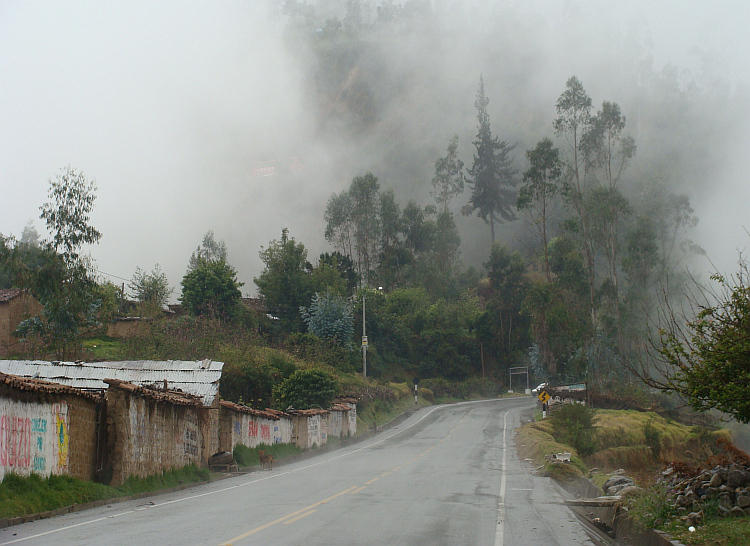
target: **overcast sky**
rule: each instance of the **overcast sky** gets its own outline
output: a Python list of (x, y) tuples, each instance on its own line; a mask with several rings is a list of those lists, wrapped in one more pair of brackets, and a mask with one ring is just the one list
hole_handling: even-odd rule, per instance
[[(30, 220), (45, 235), (38, 208), (47, 200), (48, 180), (68, 164), (82, 171), (99, 186), (92, 222), (104, 235), (91, 252), (98, 265), (116, 284), (131, 278), (137, 266), (149, 272), (158, 261), (177, 290), (191, 254), (209, 228), (228, 244), (230, 262), (236, 267), (246, 295), (256, 294), (252, 280), (263, 268), (257, 252), (286, 227), (309, 248), (311, 257), (330, 249), (323, 237), (323, 212), (329, 195), (347, 186), (351, 172), (337, 172), (335, 154), (315, 141), (311, 111), (301, 91), (304, 65), (282, 45), (283, 18), (271, 15), (276, 2), (255, 0), (244, 2), (63, 1), (47, 2), (0, 0), (0, 233), (19, 235)], [(654, 64), (699, 70), (705, 51), (736, 87), (750, 83), (750, 1), (574, 1), (500, 2), (533, 19), (558, 17), (573, 10), (649, 38)], [(741, 138), (732, 145), (718, 185), (692, 202), (703, 227), (697, 238), (720, 268), (732, 268), (738, 250), (748, 249), (750, 193), (746, 166), (750, 132), (746, 127)], [(288, 187), (277, 177), (252, 177), (252, 165), (258, 161), (298, 156), (325, 168), (325, 180), (311, 175), (307, 184)], [(556, 61), (561, 74), (574, 74), (586, 60), (579, 56)], [(592, 59), (605, 55), (600, 36), (589, 48)], [(565, 80), (559, 80), (553, 94), (560, 94)]]

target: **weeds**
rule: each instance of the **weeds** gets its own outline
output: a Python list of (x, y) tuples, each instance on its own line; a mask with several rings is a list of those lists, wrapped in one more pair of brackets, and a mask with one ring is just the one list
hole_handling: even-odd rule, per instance
[(0, 518), (9, 518), (48, 511), (72, 505), (132, 495), (137, 493), (150, 492), (173, 487), (181, 484), (209, 480), (210, 476), (208, 469), (200, 469), (192, 465), (184, 468), (165, 472), (160, 475), (143, 478), (129, 478), (122, 486), (112, 487), (92, 482), (84, 481), (68, 475), (54, 475), (44, 478), (36, 474), (25, 477), (7, 473), (0, 484)]
[(271, 445), (261, 444), (253, 448), (248, 447), (242, 444), (237, 444), (233, 451), (234, 458), (240, 467), (256, 466), (260, 464), (260, 460), (258, 451), (263, 450), (267, 453), (273, 456), (274, 460), (279, 460), (294, 454), (301, 453), (302, 449), (290, 443), (272, 444)]

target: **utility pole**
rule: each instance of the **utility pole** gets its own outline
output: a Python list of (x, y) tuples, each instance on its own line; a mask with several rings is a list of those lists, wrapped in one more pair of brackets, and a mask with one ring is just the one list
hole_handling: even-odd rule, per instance
[(367, 377), (367, 367), (366, 363), (367, 347), (366, 324), (366, 288), (363, 294), (362, 324), (362, 344), (363, 366), (363, 379)]

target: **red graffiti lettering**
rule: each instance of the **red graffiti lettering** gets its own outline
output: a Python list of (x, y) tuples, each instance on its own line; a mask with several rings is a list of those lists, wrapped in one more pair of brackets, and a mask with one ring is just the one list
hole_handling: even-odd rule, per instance
[(254, 421), (250, 421), (249, 424), (249, 436), (253, 438), (258, 436), (258, 423)]
[(31, 463), (31, 419), (27, 418), (11, 417), (4, 415), (0, 417), (0, 465), (5, 466), (29, 467)]
[(270, 440), (270, 426), (268, 425), (262, 425), (260, 426), (261, 434), (261, 439), (264, 440)]

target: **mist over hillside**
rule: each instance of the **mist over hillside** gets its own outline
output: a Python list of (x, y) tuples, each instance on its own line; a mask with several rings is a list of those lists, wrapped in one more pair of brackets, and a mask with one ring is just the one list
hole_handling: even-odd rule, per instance
[[(525, 152), (546, 136), (565, 147), (552, 130), (556, 102), (571, 75), (582, 81), (597, 110), (605, 100), (618, 103), (627, 121), (624, 133), (634, 138), (638, 149), (624, 176), (622, 191), (634, 203), (656, 184), (688, 196), (700, 222), (692, 235), (719, 268), (730, 268), (746, 239), (742, 204), (750, 200), (739, 160), (748, 142), (747, 86), (733, 62), (746, 43), (734, 43), (736, 24), (749, 14), (742, 2), (727, 2), (714, 12), (699, 3), (686, 5), (679, 37), (663, 35), (674, 28), (663, 21), (679, 4), (572, 2), (470, 2), (458, 1), (352, 2), (330, 0), (176, 5), (143, 3), (42, 6), (31, 3), (5, 3), (0, 10), (0, 115), (0, 161), (6, 198), (15, 205), (0, 219), (0, 232), (19, 234), (30, 219), (42, 231), (37, 209), (46, 199), (47, 180), (69, 163), (97, 181), (99, 187), (93, 222), (105, 237), (91, 251), (101, 271), (128, 280), (137, 266), (149, 270), (157, 261), (178, 288), (190, 255), (209, 229), (225, 242), (246, 294), (255, 294), (253, 279), (261, 272), (260, 247), (280, 237), (282, 226), (308, 247), (311, 259), (332, 247), (324, 240), (324, 212), (329, 196), (346, 188), (354, 176), (372, 171), (403, 206), (410, 199), (429, 205), (434, 166), (454, 134), (459, 136), (459, 156), (470, 167), (477, 128), (475, 101), (480, 74), (485, 80), (493, 133), (515, 146), (515, 166), (522, 173), (527, 167)], [(461, 255), (465, 264), (479, 266), (489, 256), (489, 229), (479, 218), (459, 215), (469, 190), (453, 203), (462, 240)], [(522, 221), (500, 225), (497, 238), (512, 248), (528, 249)], [(706, 26), (720, 20), (727, 28)]]

